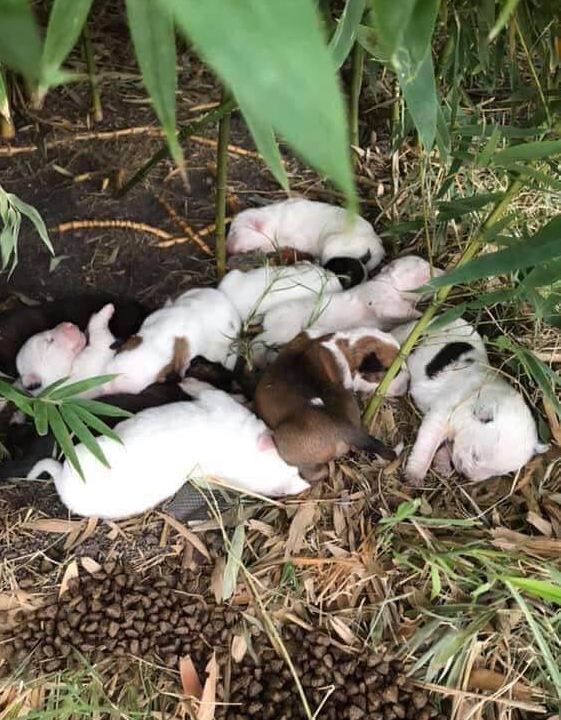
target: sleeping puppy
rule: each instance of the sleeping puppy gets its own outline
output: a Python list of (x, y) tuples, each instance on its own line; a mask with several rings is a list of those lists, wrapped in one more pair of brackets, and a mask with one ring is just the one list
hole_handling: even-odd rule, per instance
[(234, 358), (230, 356), (230, 344), (239, 332), (241, 320), (233, 305), (223, 293), (211, 288), (189, 290), (174, 301), (148, 316), (137, 333), (129, 338), (116, 352), (112, 349), (114, 340), (108, 326), (112, 311), (112, 305), (108, 305), (90, 319), (89, 339), (75, 326), (65, 323), (29, 339), (18, 354), (17, 365), (23, 386), (32, 393), (36, 393), (58, 379), (68, 377), (71, 382), (102, 374), (118, 374), (114, 380), (89, 392), (89, 396), (111, 393), (138, 393), (152, 383), (166, 381), (172, 374), (181, 379), (192, 357), (200, 354), (212, 361), (233, 364)]
[[(0, 480), (26, 477), (36, 463), (43, 458), (52, 456), (56, 445), (55, 437), (49, 433), (44, 436), (38, 436), (34, 426), (30, 421), (24, 424), (10, 425), (6, 441), (6, 445), (11, 454), (12, 460), (0, 462)], [(189, 395), (177, 384), (155, 384), (148, 387), (139, 394), (128, 394), (108, 395), (103, 398), (104, 403), (126, 410), (134, 414), (151, 407), (157, 407), (171, 403), (189, 400)], [(111, 428), (124, 419), (105, 415), (102, 421)], [(93, 428), (93, 435), (100, 435)]]
[(101, 464), (83, 444), (76, 445), (76, 450), (85, 478), (81, 479), (67, 460), (61, 463), (51, 459), (40, 460), (27, 475), (31, 480), (45, 472), (51, 475), (60, 498), (71, 512), (84, 516), (119, 519), (142, 513), (175, 494), (189, 479), (216, 477), (237, 489), (272, 497), (301, 493), (309, 487), (296, 470), (281, 459), (265, 424), (245, 407), (225, 393), (193, 379), (181, 383), (192, 400), (188, 402), (177, 402), (145, 410), (134, 416), (117, 424), (114, 430), (123, 442), (119, 443), (107, 437), (101, 437), (98, 442), (111, 467)]
[(415, 306), (426, 296), (414, 291), (427, 283), (433, 275), (442, 274), (440, 270), (432, 269), (427, 261), (417, 256), (409, 256), (393, 260), (368, 282), (347, 291), (333, 294), (324, 293), (319, 297), (286, 302), (271, 309), (264, 315), (261, 334), (256, 337), (252, 347), (254, 364), (262, 367), (274, 354), (274, 348), (287, 342), (304, 329), (311, 329), (326, 333), (366, 325), (390, 331), (395, 325), (420, 316)]
[(119, 340), (125, 339), (136, 332), (150, 311), (140, 303), (133, 299), (116, 297), (108, 293), (100, 292), (92, 292), (83, 294), (71, 295), (33, 307), (23, 306), (0, 313), (0, 372), (13, 377), (17, 374), (16, 357), (18, 352), (27, 339), (66, 321), (77, 326), (81, 331), (85, 331), (92, 314), (97, 313), (110, 302), (114, 305), (115, 311), (109, 325), (112, 335)]
[(324, 265), (335, 258), (351, 258), (361, 261), (370, 271), (380, 263), (385, 253), (381, 240), (367, 221), (359, 216), (351, 217), (344, 208), (301, 198), (295, 198), (255, 209), (248, 209), (238, 214), (231, 223), (227, 241), (227, 250), (231, 255), (259, 250), (269, 252), (282, 247), (292, 247), (315, 256)]
[(396, 456), (378, 440), (370, 436), (361, 424), (360, 410), (352, 390), (361, 372), (371, 373), (372, 356), (385, 365), (397, 351), (395, 342), (390, 346), (374, 330), (369, 342), (365, 342), (365, 336), (353, 342), (349, 337), (340, 337), (336, 334), (321, 335), (314, 338), (304, 331), (282, 349), (274, 363), (265, 370), (257, 386), (255, 396), (255, 410), (273, 431), (273, 437), (280, 455), (287, 463), (297, 466), (305, 480), (316, 481), (326, 476), (328, 462), (346, 454), (352, 449), (372, 451), (386, 459), (392, 459)]
[[(478, 481), (517, 471), (535, 455), (548, 449), (539, 442), (535, 421), (521, 394), (516, 391), (490, 366), (481, 336), (464, 319), (458, 319), (439, 330), (428, 334), (408, 359), (407, 363), (411, 378), (410, 390), (415, 404), (425, 414), (406, 467), (406, 476), (411, 483), (417, 485), (421, 483), (434, 460), (437, 471), (446, 476), (452, 472), (452, 467), (471, 480)], [(412, 329), (412, 323), (393, 331), (402, 342)]]
[(334, 274), (312, 263), (300, 262), (290, 266), (282, 267), (267, 265), (244, 272), (237, 270), (232, 270), (226, 274), (218, 286), (218, 290), (225, 294), (234, 305), (244, 321), (257, 315), (263, 314), (274, 307), (292, 300), (311, 298), (315, 301), (325, 293), (333, 293), (342, 291), (341, 283)]

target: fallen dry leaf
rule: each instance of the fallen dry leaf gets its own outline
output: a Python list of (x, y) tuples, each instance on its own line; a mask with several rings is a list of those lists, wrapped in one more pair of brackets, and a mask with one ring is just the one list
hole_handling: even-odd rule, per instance
[(234, 661), (237, 663), (241, 662), (247, 650), (247, 642), (245, 636), (241, 635), (235, 635), (232, 640), (231, 649), (231, 655)]
[[(472, 670), (467, 685), (467, 690), (472, 690), (476, 689), (485, 691), (496, 692), (509, 683), (507, 679), (503, 674), (482, 668)], [(532, 689), (526, 684), (519, 682), (515, 682), (512, 686), (512, 695), (515, 699), (528, 701), (532, 699)]]
[(224, 589), (224, 571), (226, 562), (224, 557), (219, 557), (216, 561), (211, 575), (210, 588), (215, 598), (217, 603), (221, 603)]
[(527, 513), (526, 519), (528, 523), (535, 527), (541, 534), (547, 537), (551, 537), (553, 533), (552, 527), (551, 523), (541, 516), (534, 512), (531, 511)]
[(194, 698), (200, 701), (203, 691), (198, 674), (189, 655), (179, 659), (179, 670), (183, 693), (188, 698)]
[(60, 598), (68, 590), (68, 586), (71, 579), (79, 577), (79, 573), (78, 564), (76, 560), (71, 561), (65, 571), (61, 583), (59, 593)]
[(199, 708), (197, 714), (197, 720), (214, 720), (216, 701), (216, 687), (218, 675), (218, 666), (214, 652), (206, 668), (207, 676), (202, 694)]
[(316, 507), (315, 503), (309, 502), (305, 502), (300, 505), (292, 520), (285, 546), (285, 559), (294, 553), (300, 550), (304, 542), (305, 536), (307, 531), (313, 524), (316, 511)]
[(200, 538), (194, 533), (186, 528), (183, 524), (172, 517), (164, 513), (158, 513), (163, 519), (199, 551), (207, 560), (211, 559), (210, 555), (208, 550)]
[(85, 521), (75, 521), (51, 519), (39, 519), (39, 520), (28, 522), (22, 525), (23, 528), (44, 532), (66, 534), (74, 533), (76, 530), (80, 531)]
[(89, 557), (82, 557), (80, 560), (81, 565), (85, 571), (92, 575), (100, 571), (103, 567), (97, 562)]
[(517, 551), (522, 550), (529, 554), (532, 554), (544, 557), (553, 557), (557, 558), (561, 553), (561, 539), (529, 536), (509, 529), (505, 527), (497, 527), (491, 531), (493, 537), (492, 544), (500, 549), (504, 551)]
[(341, 619), (335, 616), (330, 618), (330, 622), (334, 630), (339, 636), (346, 644), (351, 646), (355, 644), (356, 640), (355, 636), (345, 622)]

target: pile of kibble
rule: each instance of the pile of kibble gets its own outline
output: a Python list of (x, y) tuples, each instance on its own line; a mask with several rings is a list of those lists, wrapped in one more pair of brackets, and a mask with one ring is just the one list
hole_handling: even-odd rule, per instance
[[(351, 654), (321, 631), (311, 632), (295, 625), (283, 629), (284, 641), (313, 712), (322, 705), (318, 717), (327, 720), (446, 720), (446, 715), (440, 713), (430, 701), (428, 694), (409, 685), (403, 672), (403, 666), (400, 661), (366, 650), (357, 654)], [(229, 705), (216, 707), (217, 720), (244, 720), (249, 717), (262, 718), (266, 720), (284, 720), (306, 718), (290, 669), (263, 637), (259, 636), (255, 644), (258, 655), (258, 665), (248, 652), (239, 665), (233, 664), (230, 690)]]
[[(247, 627), (254, 652), (247, 651), (239, 664), (229, 659), (233, 635), (241, 632), (243, 623), (240, 612), (208, 600), (208, 577), (180, 571), (163, 573), (156, 569), (140, 574), (114, 563), (106, 563), (100, 572), (71, 580), (65, 593), (53, 604), (21, 617), (21, 621), (3, 637), (0, 628), (0, 642), (10, 658), (3, 671), (15, 670), (25, 659), (31, 671), (50, 672), (81, 665), (84, 656), (91, 664), (108, 660), (108, 666), (126, 674), (132, 667), (131, 656), (158, 661), (177, 671), (181, 656), (190, 655), (204, 683), (206, 663), (214, 651), (221, 670), (217, 690), (216, 720), (243, 720), (249, 717), (276, 720), (306, 718), (291, 671), (271, 645), (267, 636), (254, 625)], [(368, 651), (354, 654), (320, 631), (310, 632), (296, 625), (282, 627), (283, 640), (313, 711), (322, 705), (318, 717), (328, 720), (446, 720), (432, 704), (427, 694), (408, 685), (400, 661)], [(227, 661), (231, 665), (228, 684), (223, 681)]]

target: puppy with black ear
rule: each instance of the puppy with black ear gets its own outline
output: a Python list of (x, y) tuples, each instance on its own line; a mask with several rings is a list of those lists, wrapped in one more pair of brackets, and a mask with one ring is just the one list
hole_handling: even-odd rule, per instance
[[(370, 435), (362, 426), (359, 406), (352, 390), (362, 372), (367, 374), (376, 352), (383, 357), (382, 363), (386, 363), (392, 350), (384, 345), (384, 338), (371, 337), (371, 343), (364, 342), (365, 335), (360, 339), (340, 336), (336, 333), (314, 337), (304, 331), (282, 349), (274, 363), (265, 370), (257, 386), (255, 394), (255, 410), (273, 431), (273, 438), (280, 455), (287, 463), (297, 466), (307, 480), (317, 481), (326, 476), (328, 462), (344, 455), (353, 449), (373, 452), (386, 459), (393, 459), (396, 454)], [(394, 340), (392, 346), (394, 351), (397, 344)]]
[[(435, 468), (441, 475), (450, 475), (453, 467), (468, 478), (477, 481), (517, 471), (529, 461), (534, 454), (545, 451), (547, 447), (539, 443), (535, 421), (521, 394), (509, 385), (498, 372), (490, 366), (482, 338), (470, 324), (460, 318), (433, 332), (429, 332), (409, 358), (407, 363), (411, 378), (410, 392), (416, 405), (425, 414), (406, 467), (406, 476), (411, 483), (417, 485), (421, 483), (434, 460)], [(393, 330), (400, 341), (404, 340), (412, 329), (412, 323)]]

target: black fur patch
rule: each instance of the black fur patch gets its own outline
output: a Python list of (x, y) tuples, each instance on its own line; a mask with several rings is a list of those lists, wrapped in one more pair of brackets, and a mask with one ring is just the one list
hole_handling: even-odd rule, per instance
[(372, 257), (370, 250), (368, 250), (363, 256), (359, 258), (360, 262), (362, 262), (366, 266), (371, 259)]
[(357, 285), (363, 282), (367, 279), (367, 273), (366, 268), (359, 259), (347, 257), (333, 257), (323, 266), (334, 273), (340, 280), (343, 289), (348, 289)]
[[(426, 366), (426, 373), (429, 378), (432, 378), (454, 362), (460, 359), (461, 356), (474, 349), (470, 343), (464, 342), (452, 342), (445, 345)], [(473, 362), (473, 359), (469, 358), (465, 362)]]
[(377, 355), (373, 352), (365, 356), (362, 361), (358, 369), (359, 373), (363, 373), (367, 374), (381, 372), (385, 370)]

